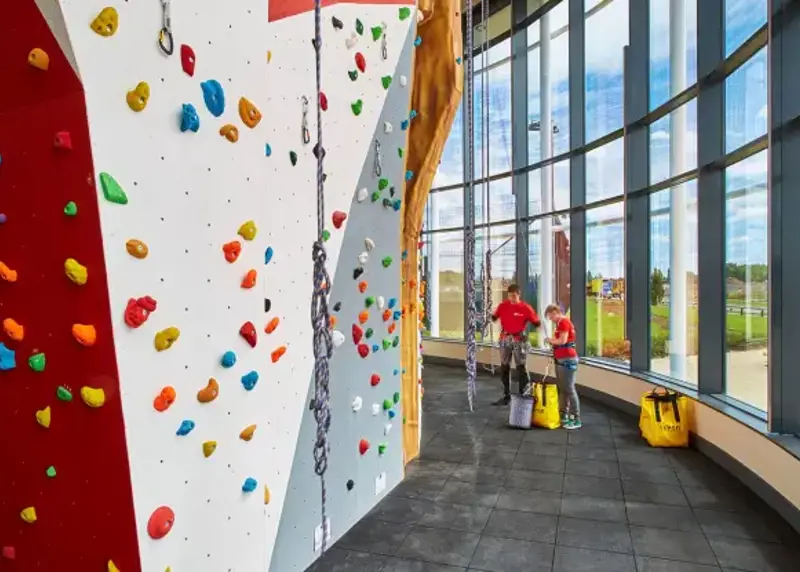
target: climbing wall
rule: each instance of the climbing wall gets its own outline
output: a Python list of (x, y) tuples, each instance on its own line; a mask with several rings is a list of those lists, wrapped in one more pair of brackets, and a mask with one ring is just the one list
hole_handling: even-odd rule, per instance
[(313, 349), (309, 313), (312, 284), (311, 246), (316, 236), (316, 106), (322, 104), (325, 160), (325, 230), (333, 340), (328, 510), (332, 543), (402, 478), (399, 329), (401, 325), (399, 216), (406, 182), (415, 175), (404, 168), (405, 132), (417, 113), (409, 109), (410, 56), (416, 44), (414, 8), (397, 3), (335, 4), (322, 10), (323, 97), (316, 96), (311, 2), (214, 2), (68, 2), (21, 0), (0, 10), (0, 21), (16, 23), (1, 41), (0, 61), (17, 87), (0, 95), (0, 262), (0, 314), (5, 330), (0, 348), (0, 435), (6, 462), (0, 475), (0, 547), (17, 569), (220, 571), (302, 570), (320, 554), (320, 486), (311, 461), (316, 428), (308, 404), (313, 395)]

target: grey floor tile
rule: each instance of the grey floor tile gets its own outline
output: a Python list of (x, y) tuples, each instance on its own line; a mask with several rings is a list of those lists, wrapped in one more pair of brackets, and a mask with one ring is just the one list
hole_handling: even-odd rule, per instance
[(609, 449), (610, 448), (615, 448), (615, 442), (610, 436), (604, 435), (596, 435), (582, 431), (568, 431), (568, 442), (570, 445), (587, 446)]
[(628, 525), (624, 523), (607, 522), (570, 518), (563, 516), (559, 518), (558, 533), (556, 543), (560, 545), (597, 550), (601, 550), (613, 552), (632, 553), (633, 549)]
[(408, 498), (433, 500), (445, 485), (447, 481), (447, 477), (432, 477), (411, 475), (407, 477), (396, 486), (390, 493), (391, 496)]
[(421, 451), (420, 456), (420, 460), (428, 460), (441, 461), (460, 464), (467, 456), (470, 452), (470, 447), (466, 446), (444, 445), (442, 444), (434, 446), (430, 444)]
[(440, 529), (426, 528), (417, 526), (412, 529), (394, 556), (423, 560), (430, 562), (464, 567), (468, 565), (481, 537), (477, 534)]
[(700, 526), (693, 511), (688, 507), (673, 506), (644, 503), (636, 501), (626, 501), (626, 507), (629, 524), (634, 525), (690, 532), (700, 532)]
[(538, 454), (530, 455), (518, 453), (511, 468), (518, 470), (533, 470), (547, 472), (563, 473), (565, 469), (565, 458)]
[(459, 467), (460, 463), (455, 463), (440, 461), (435, 461), (418, 459), (406, 465), (406, 476), (413, 476), (445, 477), (448, 476)]
[(750, 513), (750, 508), (745, 496), (726, 489), (719, 489), (713, 490), (705, 488), (684, 486), (683, 491), (691, 507), (698, 509), (703, 509), (731, 512)]
[(544, 443), (530, 442), (523, 442), (520, 447), (518, 452), (521, 454), (530, 455), (542, 455), (559, 457), (563, 458), (566, 457), (567, 451), (567, 445), (565, 444)]
[(470, 570), (478, 570), (490, 572), (552, 572), (554, 545), (487, 536), (483, 536), (480, 541), (475, 552), (470, 565)]
[(561, 516), (593, 520), (615, 522), (626, 522), (625, 503), (620, 500), (578, 495), (571, 495), (565, 494), (562, 497), (561, 508)]
[(470, 464), (461, 464), (452, 474), (450, 478), (455, 480), (503, 485), (510, 468), (499, 467)]
[(550, 491), (526, 491), (518, 489), (504, 489), (500, 495), (496, 505), (497, 509), (539, 513), (543, 514), (558, 515), (560, 511), (561, 501), (561, 493)]
[(715, 465), (710, 465), (704, 469), (678, 467), (674, 469), (681, 485), (685, 487), (703, 487), (716, 490), (721, 489), (727, 489), (737, 491), (744, 489), (743, 485), (736, 479)]
[(739, 570), (753, 572), (794, 572), (798, 570), (800, 559), (800, 554), (783, 546), (774, 544), (722, 537), (709, 537), (709, 541), (722, 569)]
[(661, 559), (644, 557), (636, 557), (636, 563), (638, 572), (720, 572), (720, 568), (715, 566)]
[(492, 509), (488, 507), (455, 504), (440, 502), (430, 504), (425, 512), (416, 524), (427, 527), (459, 530), (476, 533), (480, 533), (485, 527), (491, 513)]
[(510, 468), (513, 464), (517, 456), (517, 452), (513, 450), (501, 449), (497, 450), (478, 448), (473, 448), (463, 459), (463, 463), (485, 466)]
[(427, 504), (424, 500), (399, 497), (387, 496), (374, 507), (367, 516), (385, 521), (399, 523), (415, 523), (422, 515), (425, 511)]
[(635, 561), (632, 555), (563, 546), (556, 546), (553, 572), (636, 572)]
[(526, 432), (523, 439), (524, 442), (550, 443), (557, 444), (566, 444), (568, 440), (568, 435), (566, 431), (558, 430), (550, 430), (535, 428)]
[(449, 480), (436, 499), (438, 501), (459, 504), (475, 505), (493, 507), (496, 503), (501, 490), (501, 486), (493, 484), (482, 484), (463, 481)]
[(581, 475), (567, 474), (564, 477), (563, 492), (575, 495), (580, 495), (614, 499), (623, 499), (623, 492), (620, 479), (594, 477)]
[(621, 478), (627, 480), (642, 481), (677, 486), (679, 482), (674, 470), (671, 466), (654, 466), (642, 464), (620, 462), (619, 467)]
[(578, 459), (617, 462), (617, 456), (616, 449), (612, 448), (602, 448), (584, 445), (570, 445), (567, 449), (567, 457), (571, 459)]
[(331, 548), (316, 562), (311, 567), (307, 569), (307, 572), (381, 572), (384, 568), (385, 556), (363, 552), (348, 551), (335, 548)]
[(568, 458), (566, 466), (565, 472), (569, 474), (608, 478), (620, 478), (618, 463), (615, 461), (609, 461), (587, 460), (582, 459)]
[(689, 506), (688, 501), (681, 487), (641, 481), (623, 480), (622, 484), (625, 500), (677, 506)]
[(558, 516), (537, 513), (495, 509), (490, 517), (483, 534), (493, 536), (546, 543), (555, 543)]
[(432, 563), (416, 560), (403, 559), (394, 557), (388, 557), (385, 562), (382, 572), (466, 572), (466, 568)]
[(631, 526), (631, 535), (636, 555), (698, 563), (716, 565), (717, 561), (706, 538), (701, 534), (643, 527)]
[(726, 512), (695, 509), (695, 513), (704, 533), (710, 536), (719, 536), (769, 542), (780, 542), (779, 538), (774, 534), (766, 520), (755, 515), (746, 515)]
[(560, 473), (553, 473), (536, 471), (516, 470), (511, 470), (506, 478), (504, 487), (510, 489), (537, 490), (544, 491), (561, 492), (563, 487), (564, 475)]
[(336, 543), (336, 547), (344, 549), (391, 555), (397, 550), (411, 530), (412, 524), (399, 524), (367, 518), (361, 520), (355, 525)]
[(637, 449), (624, 449), (620, 448), (616, 450), (617, 457), (620, 463), (628, 463), (661, 467), (672, 467), (668, 456), (660, 449), (645, 450)]

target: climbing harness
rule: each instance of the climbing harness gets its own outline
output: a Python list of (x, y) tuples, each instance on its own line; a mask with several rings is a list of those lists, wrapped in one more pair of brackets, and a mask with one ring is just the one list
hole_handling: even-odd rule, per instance
[(171, 27), (170, 0), (161, 0), (162, 12), (162, 27), (159, 33), (158, 45), (162, 52), (167, 56), (172, 56), (174, 49), (174, 45)]
[(310, 142), (310, 133), (308, 127), (308, 118), (307, 120), (309, 100), (306, 96), (302, 96), (302, 118), (301, 125), (302, 139), (302, 143), (305, 145)]
[(380, 177), (382, 173), (382, 169), (381, 146), (380, 141), (376, 139), (374, 143), (375, 152), (374, 163), (374, 172), (377, 177)]
[[(329, 447), (328, 436), (331, 420), (329, 382), (329, 361), (332, 355), (333, 345), (327, 291), (331, 283), (326, 266), (327, 255), (324, 244), (325, 221), (323, 160), (325, 155), (322, 140), (322, 120), (320, 99), (321, 87), (321, 0), (314, 0), (316, 99), (317, 125), (317, 144), (321, 152), (317, 154), (317, 234), (312, 250), (312, 256), (314, 263), (313, 286), (311, 308), (311, 320), (313, 332), (314, 372), (314, 394), (313, 409), (316, 422), (316, 438), (313, 452), (315, 464), (315, 474), (320, 477), (321, 493), (321, 551), (325, 552), (327, 546), (328, 526), (327, 522), (325, 473), (327, 469)], [(309, 101), (304, 97), (304, 120), (303, 137), (305, 142), (308, 131), (305, 118)]]
[(382, 23), (382, 27), (383, 31), (382, 37), (381, 56), (383, 60), (388, 60), (388, 52), (386, 32), (387, 27), (385, 23)]

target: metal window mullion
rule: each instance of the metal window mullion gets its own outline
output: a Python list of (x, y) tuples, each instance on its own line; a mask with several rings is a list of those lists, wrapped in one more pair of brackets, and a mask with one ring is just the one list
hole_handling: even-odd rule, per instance
[[(512, 106), (511, 110), (512, 170), (527, 166), (528, 160), (528, 76), (527, 25), (520, 25), (527, 16), (527, 0), (512, 0), (511, 79), (511, 92)], [(515, 198), (516, 226), (516, 270), (517, 282), (523, 293), (528, 293), (529, 277), (528, 227), (525, 218), (528, 214), (528, 179), (527, 174), (512, 175), (512, 192)]]

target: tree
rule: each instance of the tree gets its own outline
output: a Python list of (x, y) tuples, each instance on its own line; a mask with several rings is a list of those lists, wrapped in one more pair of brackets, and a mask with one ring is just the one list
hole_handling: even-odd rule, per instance
[(650, 302), (653, 307), (662, 303), (666, 294), (665, 289), (665, 277), (661, 269), (655, 268), (652, 273), (650, 283), (651, 283), (650, 294)]

